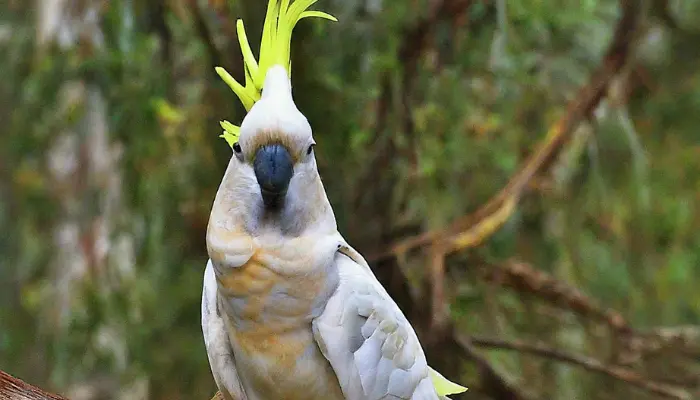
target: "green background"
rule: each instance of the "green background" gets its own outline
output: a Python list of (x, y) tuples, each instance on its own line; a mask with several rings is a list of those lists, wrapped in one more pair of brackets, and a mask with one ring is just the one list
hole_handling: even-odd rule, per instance
[[(313, 7), (338, 16), (338, 24), (309, 18), (298, 25), (292, 47), (295, 100), (314, 128), (319, 168), (344, 236), (370, 260), (378, 275), (418, 330), (432, 365), (471, 389), (463, 398), (505, 398), (505, 385), (521, 399), (575, 399), (660, 398), (653, 389), (700, 396), (700, 132), (700, 0), (608, 1), (322, 0)], [(242, 80), (242, 60), (235, 33), (235, 18), (244, 18), (251, 44), (259, 43), (265, 1), (8, 0), (0, 3), (0, 368), (42, 387), (80, 399), (209, 399), (214, 391), (199, 324), (202, 275), (207, 258), (204, 237), (210, 207), (232, 150), (218, 137), (222, 118), (239, 124), (244, 112), (233, 92), (213, 72), (218, 64)], [(641, 8), (635, 38), (604, 97), (524, 188), (518, 204), (502, 227), (472, 247), (449, 253), (443, 273), (431, 274), (435, 258), (427, 245), (396, 257), (375, 258), (396, 243), (471, 215), (507, 184), (554, 126), (572, 110), (568, 105), (601, 65), (626, 2)], [(445, 283), (440, 303), (433, 301), (438, 283)], [(448, 325), (430, 325), (437, 315), (447, 317)]]

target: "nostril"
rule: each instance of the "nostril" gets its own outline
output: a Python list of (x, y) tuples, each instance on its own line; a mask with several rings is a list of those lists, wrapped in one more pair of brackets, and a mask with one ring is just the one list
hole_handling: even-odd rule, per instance
[(272, 192), (276, 191), (277, 185), (276, 185), (270, 180), (266, 180), (268, 181), (261, 182), (260, 185), (261, 189)]

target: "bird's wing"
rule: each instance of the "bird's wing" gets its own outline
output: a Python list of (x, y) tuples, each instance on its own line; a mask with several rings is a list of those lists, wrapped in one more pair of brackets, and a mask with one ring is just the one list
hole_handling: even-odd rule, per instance
[(247, 400), (246, 396), (237, 373), (234, 356), (229, 340), (221, 313), (218, 306), (217, 285), (214, 268), (210, 259), (205, 270), (204, 278), (201, 309), (202, 315), (202, 329), (210, 366), (215, 382), (225, 400)]
[(350, 400), (371, 399), (392, 399), (435, 400), (439, 398), (433, 385), (425, 356), (414, 330), (399, 308), (376, 279), (360, 255), (348, 246), (342, 246), (335, 259), (340, 279), (339, 286), (329, 300), (322, 314), (312, 321), (314, 336), (323, 354), (329, 361), (337, 376), (345, 397)]

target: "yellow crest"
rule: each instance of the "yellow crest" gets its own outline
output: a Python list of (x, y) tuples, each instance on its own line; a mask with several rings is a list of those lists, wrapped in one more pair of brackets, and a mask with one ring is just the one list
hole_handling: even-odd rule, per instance
[[(245, 87), (236, 81), (224, 68), (220, 67), (215, 68), (218, 75), (223, 79), (239, 98), (248, 112), (260, 98), (263, 84), (268, 70), (275, 65), (280, 65), (284, 67), (291, 79), (291, 62), (290, 49), (292, 33), (298, 21), (307, 17), (317, 17), (337, 21), (335, 17), (323, 12), (306, 10), (318, 0), (294, 0), (290, 5), (290, 0), (269, 0), (263, 30), (258, 62), (255, 58), (248, 42), (242, 19), (237, 20), (237, 31), (239, 43), (243, 54), (245, 74)], [(224, 138), (231, 147), (237, 141), (241, 129), (227, 121), (221, 121), (221, 127), (225, 130), (220, 137)]]

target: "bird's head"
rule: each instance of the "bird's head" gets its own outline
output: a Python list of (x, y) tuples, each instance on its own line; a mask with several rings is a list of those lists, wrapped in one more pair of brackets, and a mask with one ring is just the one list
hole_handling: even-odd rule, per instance
[(284, 67), (278, 65), (270, 68), (265, 77), (261, 98), (252, 107), (242, 123), (237, 141), (232, 145), (233, 154), (225, 179), (237, 187), (235, 191), (237, 199), (250, 218), (250, 228), (259, 227), (267, 221), (290, 232), (297, 232), (306, 228), (315, 220), (316, 215), (329, 210), (324, 190), (318, 173), (314, 152), (315, 143), (310, 126), (306, 118), (298, 109), (293, 101), (290, 80)]
[(245, 230), (252, 233), (268, 229), (279, 229), (284, 234), (298, 235), (309, 229), (335, 229), (335, 221), (318, 173), (314, 153), (314, 140), (311, 128), (305, 116), (298, 109), (292, 97), (290, 51), (291, 33), (296, 23), (304, 17), (319, 17), (335, 20), (333, 16), (317, 11), (304, 11), (314, 1), (304, 0), (269, 2), (263, 30), (259, 64), (255, 59), (248, 44), (242, 21), (238, 21), (238, 35), (244, 58), (246, 83), (245, 87), (237, 82), (222, 68), (216, 68), (217, 72), (236, 94), (248, 111), (239, 128), (223, 120), (224, 137), (234, 151), (217, 198), (226, 199), (225, 211), (229, 214), (236, 214), (239, 221), (243, 221)]
[(290, 81), (285, 69), (280, 66), (274, 66), (267, 73), (261, 98), (252, 108), (242, 123), (238, 142), (233, 145), (234, 156), (246, 172), (254, 175), (264, 208), (268, 211), (282, 210), (288, 201), (303, 200), (303, 192), (318, 176), (313, 150), (315, 144), (310, 126), (306, 118), (297, 108), (292, 98)]

